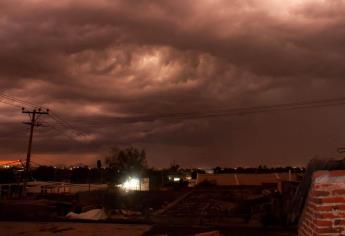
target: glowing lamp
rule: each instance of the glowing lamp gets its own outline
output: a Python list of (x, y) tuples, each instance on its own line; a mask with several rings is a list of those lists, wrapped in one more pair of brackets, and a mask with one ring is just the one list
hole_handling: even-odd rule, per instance
[(127, 191), (132, 190), (140, 190), (140, 180), (138, 178), (134, 178), (130, 177), (122, 184), (122, 188)]

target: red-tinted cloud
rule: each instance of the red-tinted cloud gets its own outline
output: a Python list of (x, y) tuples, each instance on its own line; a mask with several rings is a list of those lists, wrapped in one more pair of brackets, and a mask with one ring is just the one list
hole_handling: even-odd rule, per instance
[[(219, 1), (148, 1), (144, 0), (102, 1), (45, 1), (41, 0), (9, 1), (0, 1), (0, 87), (10, 95), (49, 107), (71, 122), (89, 136), (82, 138), (73, 136), (71, 131), (57, 131), (42, 128), (37, 135), (34, 148), (36, 155), (45, 156), (55, 162), (89, 162), (92, 157), (97, 158), (110, 145), (137, 145), (148, 149), (149, 162), (153, 165), (168, 165), (172, 160), (191, 166), (197, 163), (203, 165), (303, 164), (314, 155), (333, 155), (337, 147), (343, 144), (344, 136), (341, 131), (342, 121), (345, 115), (342, 107), (302, 111), (280, 112), (251, 116), (212, 119), (131, 123), (116, 123), (113, 117), (150, 116), (165, 113), (203, 111), (220, 108), (291, 102), (343, 96), (344, 54), (344, 1), (292, 1), (284, 2), (276, 0)], [(2, 104), (1, 108), (1, 153), (10, 156), (24, 156), (26, 145), (25, 128), (18, 122), (24, 118), (19, 111)], [(72, 134), (72, 140), (65, 137)], [(60, 155), (62, 160), (55, 160)]]

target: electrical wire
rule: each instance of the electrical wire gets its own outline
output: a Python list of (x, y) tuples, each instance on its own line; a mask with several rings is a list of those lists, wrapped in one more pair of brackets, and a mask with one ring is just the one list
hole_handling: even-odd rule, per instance
[(238, 108), (233, 108), (221, 109), (203, 112), (197, 112), (171, 113), (151, 115), (143, 116), (121, 117), (115, 117), (111, 119), (107, 118), (107, 120), (103, 119), (96, 119), (84, 120), (83, 122), (86, 126), (114, 124), (121, 123), (153, 122), (151, 121), (162, 120), (175, 121), (182, 120), (201, 119), (208, 118), (225, 117), (230, 116), (241, 115), (254, 114), (268, 112), (283, 111), (303, 109), (308, 109), (341, 105), (345, 105), (345, 98), (338, 98), (334, 99), (329, 99), (306, 102), (287, 103), (264, 106), (258, 106)]
[(7, 102), (3, 100), (0, 100), (1, 103), (5, 104), (18, 108), (23, 108), (21, 106), (14, 104), (10, 102)]
[(12, 100), (10, 101), (15, 102), (25, 105), (35, 108), (44, 108), (41, 106), (36, 104), (30, 103), (20, 99), (7, 95), (3, 93), (0, 93), (0, 97), (4, 98), (5, 99)]
[[(198, 119), (211, 118), (223, 117), (239, 115), (244, 115), (278, 111), (284, 111), (302, 109), (308, 109), (322, 107), (336, 106), (345, 104), (345, 98), (335, 98), (331, 99), (315, 100), (314, 101), (286, 103), (270, 105), (234, 108), (224, 108), (205, 111), (189, 112), (164, 113), (140, 116), (120, 117), (104, 118), (100, 119), (76, 120), (73, 121), (78, 122), (85, 127), (114, 125), (120, 123), (127, 123), (150, 122), (159, 120), (162, 121), (174, 121)], [(76, 136), (85, 136), (85, 134), (77, 129), (72, 125), (54, 112), (49, 112), (49, 117), (55, 121), (59, 126), (73, 131)], [(0, 93), (0, 97), (6, 98), (14, 102), (26, 105), (29, 105), (36, 108), (44, 108), (36, 104), (27, 102), (2, 93)], [(7, 103), (5, 102), (0, 100), (0, 102)], [(9, 104), (12, 105), (17, 106), (19, 105)]]
[[(13, 102), (28, 106), (29, 106), (36, 109), (40, 109), (49, 110), (49, 109), (43, 106), (29, 102), (19, 99), (9, 95), (7, 95), (2, 92), (0, 92), (0, 97), (11, 101), (12, 103), (10, 103), (0, 100), (0, 101), (9, 105), (13, 105), (13, 106), (22, 108), (23, 107), (15, 104), (14, 105)], [(58, 115), (54, 112), (50, 111), (48, 114), (48, 116), (54, 120), (55, 122), (61, 126), (65, 127), (64, 128), (72, 130), (77, 136), (85, 136), (87, 135), (78, 130), (67, 121), (60, 116)]]

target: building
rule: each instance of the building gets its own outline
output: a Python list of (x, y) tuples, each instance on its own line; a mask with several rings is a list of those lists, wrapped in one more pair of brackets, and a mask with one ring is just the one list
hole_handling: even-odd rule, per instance
[(277, 184), (283, 181), (296, 181), (298, 178), (298, 174), (289, 172), (290, 173), (240, 173), (218, 174), (198, 174), (196, 184), (201, 184), (199, 183), (207, 182), (215, 185), (224, 186), (246, 185), (250, 186), (261, 185), (269, 183), (275, 183)]

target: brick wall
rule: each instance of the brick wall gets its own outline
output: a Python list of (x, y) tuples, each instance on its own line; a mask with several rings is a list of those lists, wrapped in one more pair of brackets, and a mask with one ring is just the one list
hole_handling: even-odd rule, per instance
[(345, 171), (318, 171), (313, 174), (313, 177), (311, 186), (309, 193), (299, 224), (298, 235), (302, 236), (311, 235), (345, 235)]

